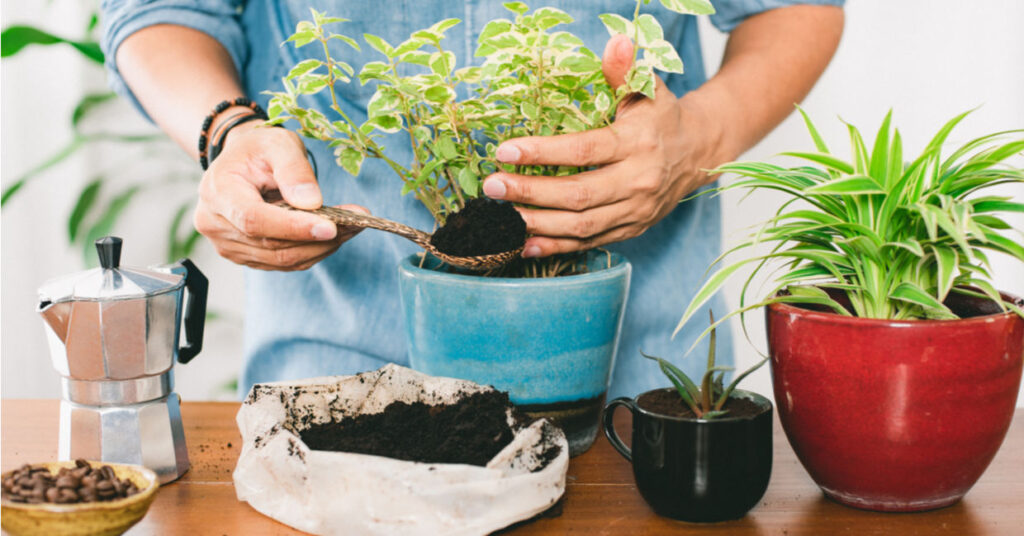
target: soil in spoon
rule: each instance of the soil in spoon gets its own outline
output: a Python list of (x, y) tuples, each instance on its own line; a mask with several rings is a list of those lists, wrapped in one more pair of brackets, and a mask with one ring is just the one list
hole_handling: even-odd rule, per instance
[(484, 466), (513, 439), (513, 433), (507, 422), (507, 410), (510, 406), (507, 393), (490, 391), (466, 396), (454, 404), (432, 406), (422, 403), (392, 402), (380, 413), (347, 418), (340, 421), (315, 425), (299, 433), (302, 440), (312, 450), (338, 451), (385, 456), (402, 460), (430, 463), (460, 463)]
[(477, 198), (468, 201), (463, 209), (449, 216), (444, 226), (432, 234), (431, 243), (439, 251), (447, 255), (462, 257), (470, 257), (495, 254), (517, 249), (526, 242), (526, 223), (511, 204), (486, 198)]

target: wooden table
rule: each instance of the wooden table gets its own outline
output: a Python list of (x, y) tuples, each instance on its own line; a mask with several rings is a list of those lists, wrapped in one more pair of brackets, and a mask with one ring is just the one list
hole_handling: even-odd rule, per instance
[[(798, 462), (776, 421), (774, 468), (769, 488), (760, 505), (741, 520), (710, 525), (694, 525), (658, 517), (648, 508), (636, 490), (629, 466), (601, 436), (587, 453), (571, 461), (561, 516), (540, 518), (502, 533), (510, 536), (579, 534), (588, 536), (657, 534), (806, 535), (848, 534), (853, 535), (1024, 535), (1024, 415), (1016, 415), (1006, 440), (986, 473), (962, 502), (942, 510), (915, 514), (878, 514), (845, 507), (825, 499)], [(234, 421), (238, 403), (183, 403), (182, 412), (192, 469), (176, 482), (162, 488), (146, 517), (128, 535), (279, 535), (303, 534), (264, 516), (236, 499), (231, 474), (240, 451), (240, 438)], [(54, 400), (2, 400), (2, 471), (7, 471), (25, 463), (57, 459), (58, 403)]]

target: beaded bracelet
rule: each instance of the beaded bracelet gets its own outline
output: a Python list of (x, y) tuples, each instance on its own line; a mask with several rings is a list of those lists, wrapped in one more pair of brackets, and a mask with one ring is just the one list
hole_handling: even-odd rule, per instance
[(234, 106), (247, 106), (253, 111), (255, 115), (265, 120), (267, 116), (263, 109), (256, 103), (245, 97), (239, 97), (231, 101), (226, 100), (219, 103), (214, 107), (210, 114), (206, 116), (202, 124), (198, 143), (199, 155), (199, 162), (203, 170), (206, 170), (212, 158), (208, 159), (207, 154), (208, 142), (213, 142), (210, 138), (209, 131), (213, 121), (218, 115), (228, 108)]

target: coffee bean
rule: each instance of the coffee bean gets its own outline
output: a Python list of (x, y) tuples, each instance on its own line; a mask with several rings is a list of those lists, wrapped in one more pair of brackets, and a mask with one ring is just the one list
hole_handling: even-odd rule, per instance
[(37, 503), (46, 502), (62, 504), (69, 504), (81, 502), (110, 501), (136, 494), (140, 491), (130, 479), (118, 479), (113, 468), (108, 465), (97, 467), (90, 466), (82, 460), (76, 460), (76, 468), (63, 467), (54, 475), (44, 467), (23, 466), (9, 474), (2, 482), (3, 498), (7, 500), (23, 503)]
[(112, 480), (116, 479), (115, 473), (112, 467), (108, 465), (104, 465), (101, 469), (107, 480)]
[(76, 467), (81, 468), (87, 468), (91, 467), (91, 464), (87, 461), (83, 459), (80, 458), (75, 460)]
[(58, 488), (76, 488), (79, 486), (80, 482), (75, 479), (72, 475), (65, 475), (60, 477), (56, 480), (56, 484)]
[(108, 490), (113, 490), (113, 484), (108, 480), (104, 480), (97, 483), (96, 487), (99, 492), (104, 492)]
[(59, 497), (59, 489), (55, 487), (50, 487), (52, 488), (47, 489), (45, 493), (46, 500), (51, 503), (55, 503)]

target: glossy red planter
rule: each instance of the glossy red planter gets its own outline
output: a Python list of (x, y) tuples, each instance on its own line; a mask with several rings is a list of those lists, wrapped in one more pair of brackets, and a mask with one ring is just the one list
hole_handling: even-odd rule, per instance
[(801, 463), (827, 496), (848, 506), (879, 511), (917, 511), (943, 507), (958, 501), (981, 476), (1002, 443), (1013, 415), (1024, 363), (1024, 320), (1012, 313), (992, 313), (994, 304), (958, 297), (958, 303), (947, 302), (957, 313), (981, 315), (948, 321), (894, 321), (846, 317), (782, 304), (771, 305), (766, 312), (775, 401), (782, 426)]

